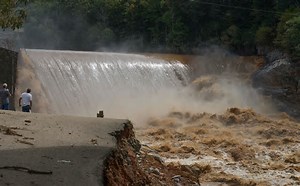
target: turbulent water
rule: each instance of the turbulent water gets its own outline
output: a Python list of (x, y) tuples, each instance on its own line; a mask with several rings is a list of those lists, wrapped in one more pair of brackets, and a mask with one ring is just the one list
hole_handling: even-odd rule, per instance
[[(181, 185), (197, 185), (191, 183), (199, 183), (206, 186), (224, 185), (225, 186), (237, 185), (248, 186), (292, 186), (300, 184), (300, 143), (299, 139), (300, 129), (300, 124), (285, 114), (276, 115), (271, 118), (259, 114), (250, 109), (231, 108), (221, 114), (178, 112), (173, 112), (163, 118), (158, 118), (151, 121), (145, 129), (137, 131), (137, 137), (144, 145), (143, 150), (161, 158), (164, 163), (170, 167), (177, 165), (184, 173), (172, 173), (182, 176)], [(189, 183), (184, 181), (191, 174)], [(155, 169), (158, 165), (153, 164), (151, 169)], [(176, 185), (174, 184), (165, 184), (168, 185)]]
[[(121, 118), (127, 118), (139, 125), (144, 124), (150, 117), (159, 117), (167, 115), (170, 111), (175, 110), (194, 112), (222, 113), (229, 107), (251, 108), (264, 113), (270, 111), (268, 102), (251, 87), (247, 79), (241, 80), (229, 67), (235, 65), (231, 59), (223, 60), (228, 62), (223, 64), (225, 70), (212, 74), (203, 74), (202, 72), (207, 66), (211, 66), (213, 62), (202, 57), (198, 59), (198, 67), (194, 69), (175, 60), (171, 61), (143, 55), (114, 53), (65, 51), (35, 50), (23, 49), (20, 53), (18, 67), (17, 90), (18, 95), (28, 87), (32, 88), (34, 99), (33, 111), (38, 112), (95, 117), (98, 110), (104, 110), (104, 117)], [(190, 79), (195, 73), (195, 69), (201, 72), (196, 79)]]
[[(170, 62), (155, 58), (141, 55), (113, 53), (87, 52), (60, 51), (38, 50), (32, 50), (26, 49), (22, 51), (19, 71), (24, 71), (24, 63), (32, 67), (31, 71), (34, 71), (35, 77), (41, 84), (37, 87), (36, 83), (31, 85), (35, 95), (37, 91), (44, 96), (36, 98), (40, 101), (46, 100), (47, 109), (41, 109), (36, 111), (43, 111), (54, 113), (87, 116), (95, 116), (99, 110), (104, 110), (105, 117), (116, 117), (129, 118), (133, 115), (139, 115), (148, 114), (155, 109), (153, 107), (159, 105), (162, 97), (166, 98), (170, 96), (188, 82), (188, 66), (175, 61)], [(173, 103), (165, 103), (165, 107), (171, 107)], [(22, 86), (21, 82), (18, 87)], [(39, 90), (34, 89), (43, 89), (43, 91)]]
[[(253, 73), (253, 64), (244, 65), (245, 61), (219, 56), (219, 60), (203, 56), (195, 60), (197, 64), (188, 66), (176, 61), (171, 62), (149, 56), (130, 54), (34, 50), (21, 50), (18, 64), (17, 95), (28, 87), (32, 88), (34, 100), (33, 111), (60, 114), (91, 116), (95, 117), (98, 110), (103, 110), (105, 117), (122, 118), (127, 118), (133, 121), (136, 131), (137, 137), (143, 145), (142, 150), (160, 157), (166, 165), (174, 163), (189, 167), (183, 175), (192, 175), (192, 183), (201, 183), (201, 185), (220, 185), (224, 183), (231, 185), (277, 185), (300, 185), (299, 123), (286, 115), (270, 115), (273, 119), (264, 115), (274, 113), (273, 107), (268, 98), (259, 94), (251, 85), (251, 81), (248, 77)], [(165, 180), (155, 174), (160, 186)], [(159, 174), (165, 170), (167, 175), (169, 169), (157, 169)], [(150, 169), (155, 169), (157, 165), (153, 164)], [(170, 177), (175, 177), (175, 173), (170, 173)]]

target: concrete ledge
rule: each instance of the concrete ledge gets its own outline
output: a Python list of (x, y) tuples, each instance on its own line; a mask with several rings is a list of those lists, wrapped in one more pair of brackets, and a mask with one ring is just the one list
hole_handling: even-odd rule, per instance
[(96, 185), (103, 185), (103, 172), (105, 160), (111, 153), (117, 149), (117, 137), (113, 136), (126, 128), (130, 122), (128, 120), (106, 119), (82, 117), (62, 116), (38, 114), (32, 114), (9, 111), (0, 111), (0, 185), (37, 185), (50, 186), (68, 185), (77, 186), (87, 185), (91, 186)]

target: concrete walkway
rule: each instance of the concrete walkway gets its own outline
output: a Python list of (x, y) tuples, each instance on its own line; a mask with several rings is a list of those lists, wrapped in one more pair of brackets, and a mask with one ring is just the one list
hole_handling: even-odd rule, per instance
[(44, 186), (80, 186), (85, 185), (90, 186), (99, 185), (103, 185), (103, 165), (105, 158), (109, 155), (112, 150), (116, 149), (116, 139), (109, 133), (122, 130), (128, 120), (107, 119), (80, 117), (32, 114), (8, 111), (0, 111), (0, 185), (33, 186), (41, 185)]

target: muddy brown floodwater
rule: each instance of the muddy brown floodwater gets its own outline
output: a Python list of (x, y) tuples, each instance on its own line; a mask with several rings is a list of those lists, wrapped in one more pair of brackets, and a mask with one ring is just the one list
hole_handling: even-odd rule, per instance
[(205, 185), (209, 186), (220, 185), (259, 185), (263, 186), (270, 185), (300, 185), (300, 123), (294, 120), (285, 114), (279, 114), (272, 116), (264, 116), (249, 109), (229, 108), (224, 114), (202, 113), (178, 112), (171, 112), (167, 117), (154, 119), (148, 122), (146, 128), (139, 128), (135, 130), (137, 138), (142, 144), (141, 152), (146, 156), (158, 160), (156, 161), (144, 160), (145, 171), (149, 173), (149, 176), (156, 180), (156, 185)]

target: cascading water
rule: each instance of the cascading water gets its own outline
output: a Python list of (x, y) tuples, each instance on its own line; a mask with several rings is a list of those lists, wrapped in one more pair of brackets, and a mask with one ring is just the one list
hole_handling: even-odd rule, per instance
[[(104, 110), (105, 117), (126, 118), (135, 119), (139, 116), (160, 112), (160, 107), (172, 108), (174, 101), (164, 101), (163, 106), (161, 102), (178, 90), (182, 89), (183, 85), (189, 81), (188, 74), (188, 66), (178, 62), (170, 62), (155, 58), (142, 55), (113, 53), (87, 52), (61, 51), (37, 50), (25, 49), (22, 50), (19, 64), (21, 72), (27, 58), (27, 66), (31, 66), (36, 76), (40, 83), (40, 88), (44, 90), (38, 93), (40, 97), (34, 99), (45, 99), (44, 104), (48, 104), (46, 112), (58, 114), (89, 116), (95, 116), (99, 110)], [(38, 94), (34, 87), (32, 87), (33, 95)], [(19, 80), (19, 89), (25, 89)], [(33, 81), (31, 76), (28, 81)], [(36, 86), (31, 83), (29, 86)], [(38, 110), (39, 113), (45, 111)]]

